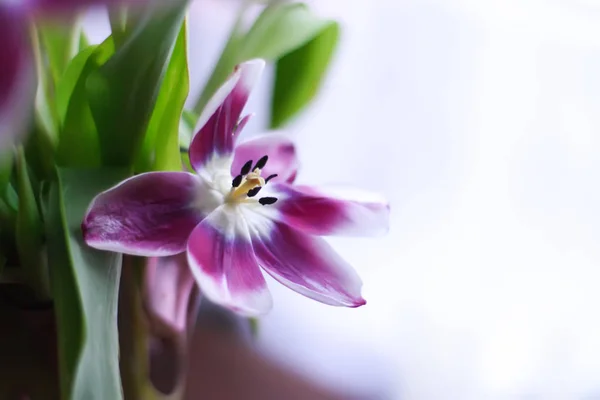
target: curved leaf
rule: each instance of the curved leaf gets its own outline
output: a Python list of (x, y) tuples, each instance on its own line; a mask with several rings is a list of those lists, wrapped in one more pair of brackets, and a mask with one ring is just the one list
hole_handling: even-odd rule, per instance
[(188, 0), (172, 0), (168, 7), (151, 7), (139, 21), (111, 59), (102, 67), (91, 74), (87, 82), (87, 90), (93, 117), (98, 130), (103, 161), (105, 165), (116, 166), (131, 166), (143, 141), (159, 92), (168, 61), (185, 15)]
[(241, 22), (236, 24), (216, 66), (194, 108), (195, 112), (199, 114), (215, 91), (227, 78), (237, 64), (253, 58), (261, 58), (271, 61), (276, 61), (312, 41), (332, 26), (336, 22), (316, 16), (304, 3), (276, 3), (269, 6), (262, 12), (248, 31), (244, 32), (241, 28)]
[(189, 90), (189, 73), (187, 59), (187, 25), (184, 21), (179, 33), (152, 115), (144, 141), (143, 147), (136, 171), (163, 170), (181, 170), (181, 164), (179, 152), (179, 128), (185, 103)]
[(310, 11), (306, 4), (300, 3), (278, 3), (266, 8), (247, 33), (241, 46), (238, 57), (241, 61), (259, 57), (273, 61), (298, 48), (314, 38), (332, 22), (319, 17)]
[(95, 250), (85, 245), (81, 232), (80, 225), (88, 205), (97, 193), (108, 188), (125, 177), (125, 172), (120, 170), (99, 170), (81, 171), (69, 169), (58, 169), (58, 183), (53, 185), (50, 191), (47, 209), (46, 231), (48, 240), (48, 257), (51, 269), (51, 279), (57, 324), (62, 399), (117, 400), (123, 399), (119, 371), (119, 358), (117, 320), (117, 307), (121, 260), (120, 254)]
[(270, 129), (280, 128), (312, 101), (318, 92), (339, 39), (339, 24), (331, 22), (316, 37), (301, 47), (284, 56), (277, 61), (274, 87), (273, 91)]
[(75, 55), (78, 48), (81, 27), (75, 16), (68, 19), (62, 19), (60, 23), (53, 21), (45, 21), (38, 25), (38, 30), (50, 70), (52, 75), (53, 83), (57, 83), (60, 79), (68, 64), (71, 58)]
[(87, 48), (77, 55), (68, 66), (63, 76), (57, 85), (56, 102), (61, 125), (58, 146), (56, 154), (56, 160), (59, 165), (74, 167), (94, 167), (100, 165), (100, 147), (98, 135), (87, 98), (86, 83), (89, 76), (106, 62), (114, 52), (114, 44), (110, 37), (100, 45)]

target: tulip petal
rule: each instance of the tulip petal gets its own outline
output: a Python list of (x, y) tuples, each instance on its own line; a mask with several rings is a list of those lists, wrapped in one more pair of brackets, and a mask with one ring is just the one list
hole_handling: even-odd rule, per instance
[(271, 206), (256, 210), (274, 220), (282, 222), (294, 228), (313, 235), (366, 236), (377, 236), (387, 233), (389, 226), (389, 205), (383, 197), (373, 193), (347, 189), (317, 188), (306, 186), (282, 184), (266, 185), (261, 191), (261, 195), (275, 197), (279, 200)]
[(196, 175), (184, 172), (151, 172), (135, 176), (100, 194), (92, 202), (81, 225), (86, 243), (94, 248), (134, 255), (159, 257), (172, 255), (185, 251), (188, 236), (203, 217), (207, 211), (199, 207), (200, 200), (205, 201), (212, 195)]
[(251, 160), (255, 162), (265, 155), (269, 157), (266, 165), (262, 170), (262, 176), (267, 177), (274, 174), (278, 175), (269, 182), (287, 182), (291, 183), (294, 179), (299, 167), (299, 163), (293, 142), (284, 136), (275, 134), (268, 134), (243, 142), (236, 146), (233, 163), (231, 169), (232, 176), (236, 176), (246, 161)]
[(163, 332), (165, 336), (182, 333), (186, 331), (190, 298), (195, 286), (194, 278), (188, 267), (186, 252), (167, 257), (153, 257), (148, 259), (144, 274), (145, 284), (145, 307), (155, 328)]
[(252, 243), (261, 267), (275, 279), (291, 289), (307, 297), (323, 303), (335, 306), (358, 307), (367, 303), (361, 296), (362, 282), (353, 268), (338, 255), (324, 239), (304, 234), (282, 223), (273, 223), (270, 229), (252, 224)]
[(238, 123), (235, 129), (234, 134), (234, 142), (238, 140), (237, 139), (239, 135), (243, 130), (249, 121), (254, 115), (255, 114), (248, 114), (241, 118)]
[(247, 101), (253, 86), (260, 76), (265, 64), (263, 60), (251, 60), (237, 66), (234, 72), (225, 84), (218, 90), (205, 107), (198, 121), (195, 135), (192, 139), (189, 151), (190, 161), (194, 169), (198, 172), (209, 162), (215, 158), (229, 157), (233, 150), (239, 120), (243, 109)]
[(203, 295), (212, 301), (243, 315), (252, 316), (264, 314), (272, 308), (272, 299), (255, 257), (250, 240), (248, 226), (240, 208), (225, 205), (218, 208), (201, 222), (193, 231), (188, 241), (188, 263)]
[(27, 23), (16, 8), (7, 4), (0, 4), (0, 37), (2, 41), (2, 48), (3, 58), (0, 64), (0, 150), (11, 145), (17, 137), (26, 131), (33, 105), (36, 85), (35, 68), (28, 39)]

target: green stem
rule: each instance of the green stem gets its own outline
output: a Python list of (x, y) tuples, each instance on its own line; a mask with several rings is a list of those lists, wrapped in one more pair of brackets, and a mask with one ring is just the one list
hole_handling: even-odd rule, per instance
[[(124, 256), (119, 293), (119, 311), (118, 316), (120, 359), (120, 370), (124, 396), (124, 400), (182, 400), (185, 383), (185, 365), (179, 365), (181, 374), (177, 383), (170, 394), (163, 394), (155, 389), (150, 379), (150, 344), (153, 333), (155, 333), (144, 309), (143, 297), (144, 293), (144, 276), (146, 259), (140, 257)], [(186, 354), (186, 333), (173, 338), (180, 359), (183, 360)]]
[(144, 333), (146, 329), (141, 313), (142, 302), (140, 296), (139, 262), (137, 258), (130, 256), (124, 256), (119, 293), (119, 310), (118, 314), (120, 361), (120, 369), (124, 398), (135, 400), (143, 398), (144, 390), (144, 380), (148, 373), (147, 358), (145, 357), (147, 340)]

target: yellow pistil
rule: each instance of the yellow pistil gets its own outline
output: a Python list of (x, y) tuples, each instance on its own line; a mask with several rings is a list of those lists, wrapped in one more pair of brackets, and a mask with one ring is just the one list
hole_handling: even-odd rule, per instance
[(261, 170), (257, 168), (255, 170), (247, 174), (238, 187), (233, 187), (230, 192), (226, 197), (225, 202), (234, 203), (240, 202), (246, 199), (248, 191), (257, 187), (261, 187), (265, 185), (265, 181), (263, 177), (260, 176)]

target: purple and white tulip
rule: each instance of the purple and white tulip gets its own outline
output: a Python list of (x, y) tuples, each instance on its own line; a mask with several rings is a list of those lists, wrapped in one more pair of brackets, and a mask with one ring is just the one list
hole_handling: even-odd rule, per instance
[(157, 0), (0, 0), (0, 47), (3, 57), (0, 66), (0, 151), (13, 143), (16, 137), (24, 133), (33, 107), (36, 84), (35, 64), (30, 42), (28, 25), (31, 19), (47, 16), (59, 16), (77, 12), (88, 6), (101, 5), (111, 6), (121, 4), (146, 3)]
[(99, 249), (151, 257), (166, 256), (186, 252), (188, 265), (202, 293), (212, 301), (244, 315), (258, 315), (267, 312), (273, 304), (261, 269), (292, 290), (323, 303), (338, 306), (356, 307), (366, 304), (361, 295), (362, 282), (350, 265), (342, 259), (320, 235), (357, 235), (385, 233), (388, 227), (389, 207), (384, 198), (355, 192), (335, 192), (291, 184), (299, 167), (293, 143), (284, 137), (272, 134), (237, 144), (237, 138), (248, 117), (240, 118), (252, 87), (265, 65), (261, 59), (240, 64), (208, 104), (199, 120), (199, 128), (191, 143), (189, 155), (195, 173), (181, 172), (151, 172), (135, 176), (98, 195), (91, 204), (82, 225), (85, 241), (91, 246)]

